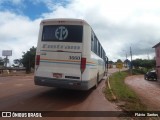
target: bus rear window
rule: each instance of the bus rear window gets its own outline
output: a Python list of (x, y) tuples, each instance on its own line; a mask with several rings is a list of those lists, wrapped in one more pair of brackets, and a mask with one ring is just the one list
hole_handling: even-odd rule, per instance
[(79, 25), (45, 25), (44, 27), (43, 25), (42, 40), (42, 41), (46, 41), (59, 42), (82, 42), (83, 31), (83, 27)]

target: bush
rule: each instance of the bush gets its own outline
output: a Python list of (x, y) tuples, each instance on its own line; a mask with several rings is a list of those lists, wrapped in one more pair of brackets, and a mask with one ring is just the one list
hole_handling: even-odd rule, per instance
[(145, 68), (135, 68), (136, 69), (133, 69), (132, 73), (134, 74), (132, 75), (144, 74), (149, 70)]

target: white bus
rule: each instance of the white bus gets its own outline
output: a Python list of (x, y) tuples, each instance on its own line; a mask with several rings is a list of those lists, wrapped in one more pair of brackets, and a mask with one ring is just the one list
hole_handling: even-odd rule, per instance
[(105, 73), (106, 67), (106, 55), (104, 50), (97, 38), (91, 27), (88, 23), (83, 20), (77, 19), (50, 19), (46, 20), (41, 21), (39, 34), (36, 54), (35, 71), (34, 81), (36, 85), (55, 87), (61, 88), (65, 88), (83, 90), (87, 90), (93, 87), (97, 87), (98, 82), (101, 80)]

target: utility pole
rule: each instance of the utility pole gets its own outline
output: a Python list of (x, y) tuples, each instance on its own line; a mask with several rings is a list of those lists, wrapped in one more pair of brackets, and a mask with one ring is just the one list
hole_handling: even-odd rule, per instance
[(132, 50), (130, 46), (130, 54), (131, 58), (130, 67), (130, 72), (132, 76)]

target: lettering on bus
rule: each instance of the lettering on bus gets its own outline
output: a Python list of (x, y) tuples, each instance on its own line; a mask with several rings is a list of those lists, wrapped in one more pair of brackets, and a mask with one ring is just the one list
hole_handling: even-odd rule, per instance
[(80, 60), (80, 56), (69, 56), (69, 59), (72, 60)]
[(43, 43), (42, 48), (46, 48), (57, 49), (66, 49), (64, 50), (69, 49), (67, 50), (71, 49), (78, 50), (80, 49), (80, 46), (66, 45), (52, 45), (44, 44)]

